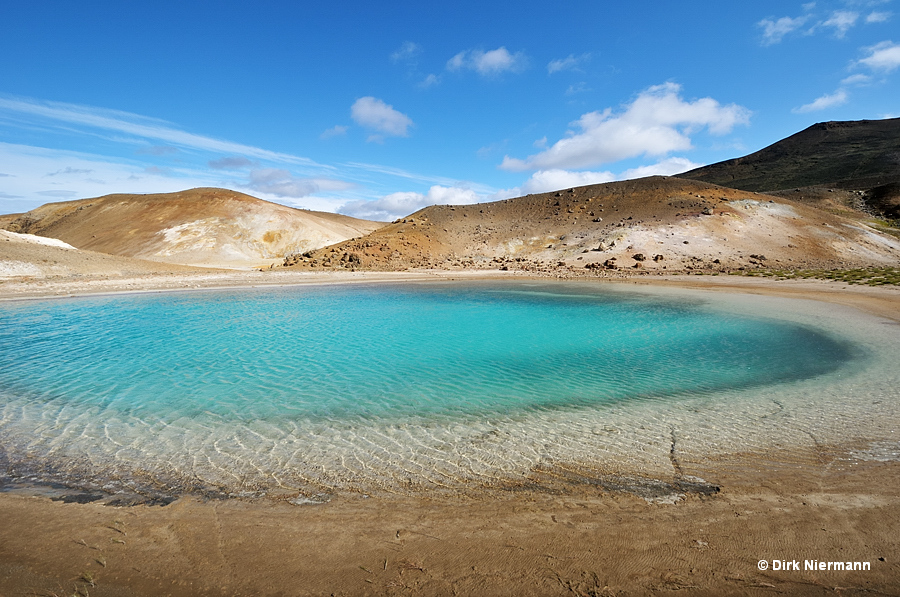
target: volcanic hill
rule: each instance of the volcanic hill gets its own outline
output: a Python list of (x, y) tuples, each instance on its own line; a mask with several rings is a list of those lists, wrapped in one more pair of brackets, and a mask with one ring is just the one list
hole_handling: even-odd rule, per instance
[(835, 211), (847, 213), (858, 211), (900, 221), (900, 118), (888, 119), (819, 123), (752, 154), (706, 166), (680, 174), (679, 177), (750, 191), (772, 193)]
[(414, 268), (454, 268), (517, 269), (536, 272), (580, 272), (590, 274), (626, 269), (630, 271), (719, 271), (763, 267), (840, 267), (896, 264), (900, 259), (900, 239), (879, 232), (858, 219), (848, 219), (792, 200), (678, 178), (658, 176), (627, 181), (599, 184), (481, 204), (430, 206), (363, 237), (287, 257), (285, 266), (316, 269), (331, 268), (390, 270)]
[(212, 188), (200, 188), (174, 193), (141, 195), (117, 194), (95, 198), (46, 204), (24, 214), (3, 217), (5, 230), (59, 239), (77, 248), (114, 255), (168, 263), (212, 267), (257, 267), (282, 261), (286, 254), (313, 249), (367, 234), (384, 224), (336, 214), (297, 209), (272, 203), (234, 191)]
[(182, 274), (201, 273), (205, 271), (193, 267), (174, 264), (167, 264), (76, 249), (70, 245), (56, 239), (26, 234), (19, 234), (0, 229), (0, 282), (12, 278), (40, 279), (44, 278), (87, 277), (101, 276), (106, 278), (115, 277), (140, 276), (150, 274)]

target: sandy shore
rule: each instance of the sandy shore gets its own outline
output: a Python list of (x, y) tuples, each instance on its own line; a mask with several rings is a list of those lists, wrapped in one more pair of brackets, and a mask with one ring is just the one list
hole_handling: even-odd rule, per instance
[[(680, 461), (680, 475), (701, 477), (721, 489), (712, 495), (690, 494), (674, 505), (656, 504), (628, 492), (603, 490), (587, 481), (560, 476), (538, 486), (457, 496), (339, 496), (327, 504), (296, 506), (274, 500), (202, 501), (188, 496), (164, 507), (141, 505), (123, 508), (63, 502), (30, 493), (0, 493), (0, 595), (428, 595), (811, 594), (900, 594), (900, 462), (897, 457), (873, 459), (860, 456), (866, 445), (830, 445)], [(138, 292), (199, 288), (317, 283), (483, 278), (501, 273), (421, 272), (394, 274), (258, 272), (218, 272), (111, 279), (66, 279), (0, 283), (0, 299), (55, 297), (127, 291)], [(851, 306), (900, 322), (900, 289), (862, 287), (822, 281), (782, 281), (724, 276), (678, 276), (666, 278), (635, 278), (629, 282), (803, 298)], [(868, 571), (802, 570), (806, 562), (868, 562)], [(800, 570), (773, 570), (774, 560), (800, 563)], [(769, 569), (759, 570), (758, 561), (765, 560)]]

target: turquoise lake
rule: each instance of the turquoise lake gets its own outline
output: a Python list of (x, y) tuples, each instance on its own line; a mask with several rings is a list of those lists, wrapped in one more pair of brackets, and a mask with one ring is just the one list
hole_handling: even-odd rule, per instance
[[(415, 284), (411, 285), (342, 285), (146, 294), (10, 303), (0, 306), (0, 434), (5, 460), (35, 476), (69, 480), (81, 474), (101, 488), (105, 477), (120, 479), (141, 475), (175, 487), (189, 479), (231, 492), (276, 486), (390, 486), (401, 476), (407, 483), (493, 475), (543, 458), (540, 441), (578, 444), (578, 438), (552, 439), (590, 420), (596, 438), (597, 416), (700, 400), (717, 403), (749, 393), (843, 374), (866, 363), (866, 349), (846, 338), (802, 322), (710, 308), (699, 298), (546, 283)], [(515, 449), (495, 437), (491, 433), (523, 436)]]

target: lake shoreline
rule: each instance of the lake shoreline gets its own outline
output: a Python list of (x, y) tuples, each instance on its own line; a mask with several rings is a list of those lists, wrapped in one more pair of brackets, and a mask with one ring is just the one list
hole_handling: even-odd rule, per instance
[[(537, 484), (448, 495), (425, 492), (373, 496), (343, 492), (324, 504), (293, 505), (285, 499), (208, 499), (186, 495), (167, 505), (104, 506), (99, 503), (66, 503), (24, 492), (0, 494), (0, 594), (180, 595), (479, 594), (539, 595), (610, 594), (689, 589), (690, 594), (760, 594), (775, 590), (797, 594), (821, 594), (834, 587), (894, 594), (900, 566), (900, 470), (899, 444), (878, 436), (880, 448), (860, 437), (849, 443), (810, 443), (787, 450), (778, 446), (743, 453), (673, 454), (673, 470), (663, 481), (699, 478), (720, 491), (690, 492), (668, 503), (550, 470)], [(131, 292), (150, 292), (278, 285), (508, 279), (530, 279), (500, 272), (312, 275), (271, 278), (250, 273), (147, 278), (98, 284), (68, 281), (18, 286), (0, 285), (0, 297), (13, 300)], [(728, 276), (642, 277), (616, 281), (630, 284), (809, 299), (851, 307), (893, 322), (900, 321), (900, 289), (859, 287), (827, 281), (786, 281)], [(871, 561), (871, 570), (863, 572), (760, 571), (758, 560)]]
[(352, 271), (319, 272), (212, 270), (194, 273), (173, 272), (130, 276), (119, 276), (39, 278), (13, 278), (0, 280), (0, 301), (64, 298), (130, 293), (193, 291), (197, 290), (365, 283), (393, 283), (435, 281), (513, 280), (564, 281), (587, 283), (617, 283), (768, 295), (789, 298), (804, 298), (847, 305), (883, 317), (900, 321), (900, 287), (892, 286), (873, 287), (865, 285), (817, 279), (787, 280), (760, 277), (729, 275), (635, 275), (621, 274), (609, 277), (597, 277), (550, 275), (537, 275), (527, 272), (492, 270), (413, 270), (400, 272)]
[[(859, 446), (822, 446), (807, 450), (735, 454), (701, 462), (681, 462), (683, 475), (700, 475), (718, 484), (720, 492), (689, 494), (673, 504), (654, 502), (633, 494), (574, 483), (464, 496), (382, 496), (346, 495), (321, 505), (294, 505), (284, 502), (182, 498), (167, 506), (114, 507), (53, 501), (48, 498), (0, 493), (0, 595), (36, 594), (145, 595), (322, 595), (467, 594), (548, 595), (641, 593), (689, 589), (689, 595), (764, 594), (773, 590), (799, 595), (820, 595), (838, 586), (849, 592), (895, 593), (900, 539), (900, 462), (859, 459)], [(758, 569), (758, 560), (869, 561), (871, 569), (863, 572), (792, 572)]]

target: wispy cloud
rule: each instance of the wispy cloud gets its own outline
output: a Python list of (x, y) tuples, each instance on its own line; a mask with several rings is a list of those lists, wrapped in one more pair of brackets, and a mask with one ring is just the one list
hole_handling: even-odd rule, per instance
[(93, 172), (93, 169), (77, 168), (67, 167), (51, 173), (43, 175), (46, 177), (53, 177), (63, 175), (76, 175), (87, 174)]
[(135, 153), (139, 155), (147, 155), (160, 156), (174, 154), (179, 152), (178, 148), (170, 146), (166, 146), (154, 145), (156, 146), (140, 147)]
[(0, 110), (38, 117), (70, 124), (97, 128), (126, 134), (145, 139), (151, 139), (182, 147), (228, 154), (239, 154), (275, 162), (293, 164), (319, 168), (329, 168), (307, 158), (273, 151), (187, 132), (173, 127), (171, 123), (126, 112), (59, 102), (40, 101), (0, 97)]
[(843, 89), (839, 89), (833, 93), (824, 95), (812, 102), (791, 110), (795, 113), (805, 113), (824, 110), (830, 108), (839, 106), (847, 103), (849, 96), (847, 92)]
[(48, 190), (46, 191), (38, 191), (36, 194), (43, 196), (55, 198), (73, 198), (78, 196), (78, 192), (70, 190)]
[(474, 50), (466, 50), (455, 55), (447, 63), (446, 68), (451, 71), (473, 70), (483, 76), (489, 76), (498, 75), (504, 72), (519, 72), (527, 68), (527, 59), (523, 52), (510, 53), (506, 48), (502, 47), (490, 51)]
[(318, 185), (310, 179), (296, 178), (288, 170), (268, 168), (250, 171), (250, 187), (263, 192), (285, 197), (300, 198), (314, 193), (319, 190)]
[(822, 23), (823, 26), (833, 28), (835, 32), (835, 36), (840, 39), (845, 37), (847, 31), (855, 25), (859, 17), (858, 13), (850, 11), (835, 11), (830, 18)]
[(644, 155), (658, 156), (691, 148), (690, 134), (705, 127), (711, 134), (724, 134), (730, 132), (734, 126), (749, 123), (749, 110), (736, 104), (724, 105), (709, 97), (687, 102), (680, 97), (681, 87), (673, 82), (646, 89), (621, 111), (615, 114), (610, 107), (603, 111), (586, 113), (572, 125), (578, 128), (546, 150), (522, 160), (505, 156), (500, 168), (511, 171), (585, 168)]
[(558, 59), (550, 61), (547, 66), (548, 74), (551, 74), (565, 70), (576, 71), (580, 70), (578, 65), (590, 59), (590, 54), (583, 54), (577, 57), (571, 54), (569, 56), (563, 59)]
[(399, 192), (390, 194), (375, 200), (367, 201), (355, 201), (346, 203), (339, 209), (340, 213), (360, 218), (381, 221), (390, 221), (410, 214), (430, 205), (443, 204), (472, 204), (481, 200), (477, 193), (471, 189), (435, 185), (431, 187), (427, 193), (409, 192)]
[[(763, 31), (761, 43), (765, 46), (778, 44), (788, 35), (798, 31), (805, 35), (812, 35), (824, 30), (831, 30), (836, 39), (844, 39), (848, 31), (859, 23), (870, 24), (886, 22), (892, 17), (891, 13), (886, 11), (873, 11), (864, 17), (857, 11), (845, 9), (841, 10), (833, 10), (829, 12), (818, 10), (815, 1), (801, 5), (805, 14), (794, 17), (787, 16), (778, 18), (771, 17), (761, 20), (757, 24)], [(847, 0), (843, 3), (852, 6), (862, 6), (883, 3), (878, 1), (852, 0)]]
[(353, 120), (362, 126), (377, 131), (367, 140), (379, 142), (383, 141), (385, 136), (397, 136), (404, 137), (408, 136), (408, 128), (413, 126), (413, 121), (406, 115), (396, 110), (390, 105), (375, 97), (368, 96), (357, 99), (351, 108), (351, 116)]
[[(443, 177), (424, 175), (383, 165), (362, 163), (323, 165), (302, 157), (186, 132), (165, 121), (119, 111), (0, 95), (0, 122), (65, 137), (66, 144), (99, 137), (114, 145), (105, 147), (106, 155), (0, 142), (0, 163), (6, 175), (2, 180), (6, 197), (0, 197), (0, 212), (25, 211), (46, 201), (46, 192), (70, 191), (80, 198), (116, 193), (171, 192), (199, 186), (225, 187), (250, 193), (265, 199), (306, 208), (334, 211), (349, 200), (368, 200), (381, 197), (406, 184), (455, 186), (458, 181)], [(412, 119), (373, 97), (368, 110), (357, 110), (359, 121), (372, 130), (373, 136), (407, 132)], [(494, 191), (481, 185), (471, 185), (479, 194)], [(177, 155), (177, 159), (160, 164), (157, 158)], [(339, 125), (332, 130), (336, 133), (349, 128)], [(96, 147), (92, 139), (85, 146)]]
[(841, 81), (841, 85), (847, 86), (854, 85), (860, 86), (861, 85), (865, 85), (871, 82), (872, 78), (868, 75), (862, 74), (857, 74), (846, 77)]
[[(401, 178), (419, 183), (450, 187), (457, 187), (463, 183), (459, 180), (446, 177), (420, 174), (394, 167), (368, 163), (354, 162), (348, 162), (340, 165), (342, 169), (360, 170), (362, 171), (376, 173), (388, 176)], [(490, 187), (473, 183), (466, 183), (466, 188), (470, 188), (481, 194), (486, 194), (495, 191)]]
[(589, 90), (585, 82), (579, 82), (579, 83), (571, 85), (566, 89), (565, 95), (569, 96), (584, 92), (589, 91)]
[(390, 55), (392, 61), (397, 62), (414, 63), (422, 51), (422, 47), (417, 43), (409, 41), (405, 41), (397, 50)]
[(763, 19), (757, 25), (763, 29), (763, 45), (771, 45), (780, 43), (785, 36), (803, 26), (809, 19), (808, 15), (796, 17), (783, 17), (776, 19)]
[(335, 126), (325, 130), (320, 136), (321, 139), (327, 139), (339, 136), (344, 136), (349, 129), (349, 126), (340, 125), (335, 125)]
[(256, 163), (251, 160), (242, 156), (231, 156), (207, 162), (210, 168), (221, 170), (235, 170), (250, 167)]
[(433, 74), (429, 74), (417, 85), (421, 88), (428, 88), (439, 84), (441, 80), (440, 76)]

